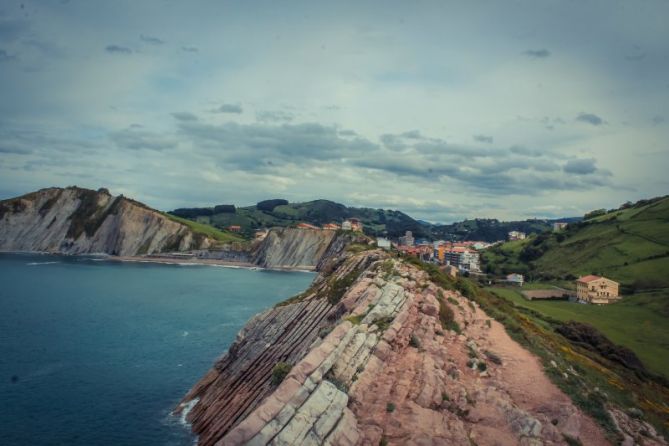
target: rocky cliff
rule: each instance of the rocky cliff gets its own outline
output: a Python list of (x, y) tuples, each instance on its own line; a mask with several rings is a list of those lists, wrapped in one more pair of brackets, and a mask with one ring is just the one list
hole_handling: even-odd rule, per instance
[[(188, 394), (177, 409), (191, 423), (200, 445), (463, 445), (609, 444), (610, 436), (549, 379), (540, 360), (511, 339), (501, 324), (487, 316), (480, 306), (453, 290), (436, 284), (426, 272), (380, 251), (366, 251), (356, 254), (345, 252), (331, 260), (309, 290), (251, 319), (227, 352)], [(635, 426), (623, 412), (624, 421), (617, 420), (617, 429), (631, 441), (641, 438), (644, 445), (666, 444), (647, 422)]]
[(187, 226), (169, 219), (160, 213), (140, 203), (121, 196), (112, 196), (105, 188), (95, 191), (74, 187), (66, 188), (48, 188), (16, 198), (0, 202), (0, 251), (34, 251), (73, 254), (104, 253), (121, 256), (205, 248), (210, 245), (211, 240), (200, 234), (193, 233)]
[[(317, 230), (293, 228), (272, 228), (262, 242), (257, 246), (252, 254), (253, 261), (260, 266), (267, 268), (303, 269), (308, 270), (316, 269), (323, 258), (332, 256), (333, 252), (330, 246), (337, 238), (336, 231)], [(341, 250), (345, 244), (341, 244)]]

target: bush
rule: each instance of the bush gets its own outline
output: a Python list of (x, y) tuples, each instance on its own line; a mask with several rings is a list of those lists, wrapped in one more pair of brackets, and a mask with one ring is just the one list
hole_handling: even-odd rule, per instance
[(215, 206), (213, 211), (215, 214), (222, 213), (236, 213), (236, 209), (234, 205), (219, 205)]
[(394, 403), (390, 402), (386, 404), (386, 411), (389, 413), (395, 412), (394, 411), (396, 407)]
[(284, 199), (272, 199), (270, 200), (265, 200), (257, 203), (256, 208), (261, 211), (272, 212), (276, 206), (287, 205), (290, 203)]
[(291, 364), (284, 362), (280, 362), (275, 365), (273, 369), (272, 368), (271, 381), (273, 386), (278, 386), (285, 378), (288, 374), (292, 368)]
[(420, 348), (421, 344), (420, 341), (417, 336), (416, 336), (412, 334), (410, 339), (409, 344), (410, 346), (416, 348)]

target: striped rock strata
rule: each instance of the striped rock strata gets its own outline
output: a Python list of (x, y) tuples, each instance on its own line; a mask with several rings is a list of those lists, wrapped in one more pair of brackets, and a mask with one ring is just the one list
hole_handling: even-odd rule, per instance
[[(230, 350), (186, 396), (177, 411), (190, 409), (186, 416), (202, 445), (395, 445), (540, 445), (567, 444), (569, 438), (590, 445), (608, 444), (598, 426), (574, 406), (569, 398), (549, 381), (537, 359), (510, 339), (500, 324), (489, 319), (482, 310), (456, 292), (440, 289), (421, 271), (377, 251), (369, 251), (335, 261), (329, 273), (321, 273), (309, 291), (256, 317), (244, 328)], [(449, 305), (462, 332), (444, 330), (439, 315), (440, 305)], [(294, 365), (280, 385), (273, 384), (272, 369), (281, 361)]]

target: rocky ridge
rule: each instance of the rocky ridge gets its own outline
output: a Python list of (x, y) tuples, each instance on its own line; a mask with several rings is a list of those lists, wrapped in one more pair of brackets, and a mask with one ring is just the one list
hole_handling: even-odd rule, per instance
[(262, 242), (253, 250), (252, 257), (255, 263), (264, 268), (289, 269), (298, 269), (311, 270), (316, 268), (323, 258), (329, 257), (328, 249), (337, 236), (335, 231), (317, 230), (294, 228), (272, 228)]
[[(478, 305), (454, 291), (443, 289), (432, 283), (426, 273), (379, 250), (333, 258), (308, 291), (251, 319), (229, 350), (183, 400), (176, 412), (184, 411), (201, 445), (367, 445), (576, 444), (601, 445), (610, 443), (601, 428), (548, 379), (539, 360), (509, 337), (500, 323), (489, 318)], [(643, 445), (665, 444), (649, 425)], [(623, 414), (619, 426), (631, 421)]]
[(113, 255), (128, 256), (168, 251), (179, 251), (208, 248), (214, 242), (205, 236), (193, 232), (187, 226), (169, 219), (160, 213), (140, 203), (121, 196), (112, 196), (105, 188), (96, 191), (74, 187), (43, 189), (20, 197), (0, 202), (0, 251), (27, 251), (72, 254), (104, 253)]

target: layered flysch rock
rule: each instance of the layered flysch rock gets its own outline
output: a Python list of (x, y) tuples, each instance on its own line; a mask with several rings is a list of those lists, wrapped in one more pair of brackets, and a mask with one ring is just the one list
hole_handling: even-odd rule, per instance
[[(183, 400), (176, 412), (184, 411), (201, 445), (472, 445), (516, 445), (565, 444), (569, 441), (590, 445), (609, 444), (599, 427), (547, 378), (538, 359), (511, 340), (499, 323), (488, 318), (479, 307), (456, 292), (438, 288), (422, 271), (378, 251), (367, 251), (354, 255), (344, 254), (321, 273), (310, 290), (254, 318), (239, 335), (229, 351)], [(443, 328), (439, 306), (449, 306), (462, 333)], [(289, 363), (293, 367), (281, 382), (280, 366)]]
[(291, 228), (273, 228), (256, 248), (253, 253), (254, 262), (263, 268), (284, 269), (297, 269), (312, 270), (316, 268), (321, 260), (326, 257), (326, 252), (336, 237), (336, 231)]
[(160, 213), (142, 204), (120, 196), (112, 196), (105, 188), (95, 191), (74, 187), (45, 189), (13, 199), (0, 202), (0, 251), (32, 251), (73, 254), (102, 253), (124, 256), (160, 252), (207, 248), (212, 241), (206, 237), (192, 232), (187, 226), (169, 219)]

